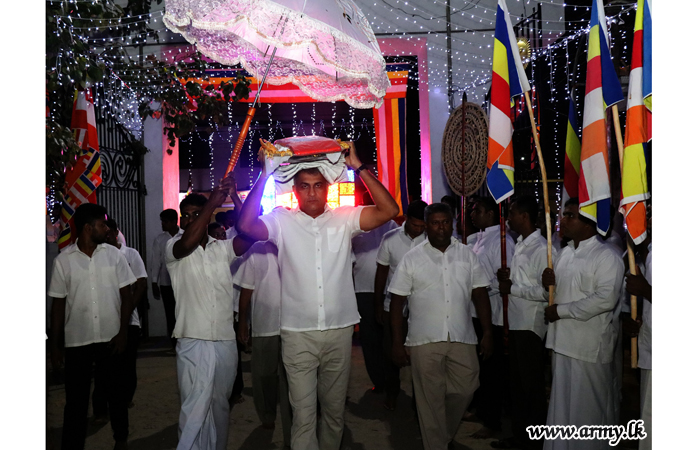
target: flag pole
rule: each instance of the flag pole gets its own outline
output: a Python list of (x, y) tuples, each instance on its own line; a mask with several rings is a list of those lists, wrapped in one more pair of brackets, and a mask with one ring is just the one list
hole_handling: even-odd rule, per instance
[(467, 217), (466, 208), (467, 204), (466, 189), (466, 170), (465, 166), (466, 158), (466, 145), (465, 141), (466, 137), (466, 105), (467, 99), (466, 92), (463, 92), (461, 110), (462, 108), (461, 139), (462, 161), (461, 186), (462, 190), (461, 203), (461, 215), (460, 219), (462, 230), (461, 229), (462, 239), (462, 243), (466, 245), (466, 223)]
[[(506, 243), (505, 216), (503, 212), (503, 205), (506, 200), (502, 200), (499, 204), (500, 237), (501, 259), (501, 269), (507, 269), (507, 252)], [(505, 352), (506, 355), (508, 352), (509, 330), (508, 315), (508, 294), (502, 295), (503, 309), (503, 340)]]
[[(552, 250), (551, 223), (549, 198), (548, 193), (548, 183), (545, 165), (537, 131), (533, 111), (529, 94), (529, 90), (524, 92), (529, 114), (532, 131), (536, 147), (542, 179), (545, 211), (545, 217), (547, 241), (547, 256), (548, 268), (553, 269)], [(554, 286), (549, 286), (548, 290), (549, 294), (549, 305), (552, 306), (554, 299)]]
[[(621, 131), (619, 116), (618, 105), (615, 103), (612, 107), (612, 113), (620, 164), (620, 171), (622, 174), (623, 166), (624, 144)], [(630, 274), (636, 275), (636, 265), (634, 252), (628, 234), (626, 237), (627, 251)], [(637, 337), (631, 337), (631, 368), (636, 369), (638, 366), (638, 354)], [(638, 312), (637, 296), (631, 294), (630, 299), (630, 314), (632, 319), (636, 321)]]

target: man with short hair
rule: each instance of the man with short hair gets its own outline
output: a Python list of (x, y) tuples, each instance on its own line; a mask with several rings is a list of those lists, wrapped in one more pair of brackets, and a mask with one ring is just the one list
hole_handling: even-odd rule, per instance
[[(55, 258), (48, 293), (53, 299), (51, 318), (52, 347), (51, 356), (53, 368), (57, 369), (63, 364), (65, 351), (65, 382), (66, 400), (62, 438), (62, 450), (84, 449), (91, 379), (94, 366), (96, 380), (104, 381), (109, 404), (115, 449), (127, 449), (128, 417), (124, 353), (127, 343), (129, 320), (134, 307), (130, 287), (136, 280), (123, 254), (116, 248), (105, 243), (109, 231), (105, 208), (95, 204), (85, 203), (78, 207), (73, 216), (77, 241), (65, 249)], [(64, 351), (61, 347), (62, 342), (66, 346)]]
[(210, 223), (207, 228), (207, 234), (215, 239), (222, 240), (226, 240), (226, 231), (223, 225), (217, 221)]
[[(477, 356), (477, 337), (472, 324), (472, 312), (475, 308), (484, 330), (479, 352), (487, 361), (492, 351), (491, 312), (487, 290), (490, 280), (475, 254), (452, 235), (452, 214), (448, 205), (436, 203), (425, 208), (425, 217), (427, 240), (406, 253), (398, 266), (390, 284), (389, 291), (392, 295), (390, 309), (393, 340), (392, 353), (395, 364), (401, 366), (410, 365), (412, 373), (423, 446), (427, 450), (446, 450), (457, 432), (461, 419), (479, 384), (479, 364)], [(407, 337), (404, 344), (401, 333), (403, 305), (407, 300), (410, 312)]]
[[(548, 297), (548, 286), (555, 286), (554, 304), (545, 308), (544, 317), (549, 323), (547, 334), (546, 347), (553, 350), (552, 363), (553, 379), (546, 425), (570, 425), (579, 427), (585, 425), (615, 425), (614, 413), (613, 354), (616, 339), (615, 312), (624, 272), (624, 265), (619, 254), (598, 236), (595, 222), (579, 214), (578, 198), (572, 198), (566, 202), (561, 224), (562, 234), (572, 240), (561, 250), (553, 269), (546, 268), (542, 273), (543, 299)], [(545, 440), (544, 449), (597, 449), (608, 448), (608, 440)]]
[(288, 384), (282, 358), (280, 336), (281, 285), (276, 245), (268, 241), (255, 243), (245, 255), (239, 269), (234, 277), (234, 283), (241, 287), (237, 339), (243, 346), (252, 345), (251, 371), (253, 394), (255, 408), (264, 428), (270, 430), (274, 429), (278, 401), (280, 405), (280, 413), (283, 431), (284, 445), (288, 447), (291, 441), (291, 406), (289, 402)]
[[(281, 329), (283, 360), (287, 372), (293, 416), (291, 443), (293, 450), (339, 449), (342, 438), (346, 395), (350, 372), (351, 342), (354, 325), (359, 322), (356, 299), (353, 293), (351, 259), (351, 237), (378, 227), (395, 217), (400, 209), (391, 195), (359, 160), (354, 146), (351, 142), (345, 162), (365, 184), (376, 204), (372, 206), (328, 208), (327, 201), (329, 182), (317, 168), (301, 170), (295, 175), (293, 188), (299, 207), (290, 211), (279, 207), (266, 216), (257, 217), (267, 175), (265, 167), (244, 203), (238, 222), (239, 230), (255, 240), (271, 241), (277, 245), (282, 284)], [(317, 438), (317, 395), (321, 406), (321, 421)]]
[(165, 248), (168, 241), (172, 238), (183, 233), (178, 224), (178, 213), (173, 209), (166, 209), (160, 213), (162, 232), (154, 240), (152, 248), (150, 264), (149, 264), (153, 295), (155, 299), (162, 299), (165, 312), (167, 335), (171, 340), (172, 347), (175, 348), (176, 344), (176, 340), (172, 335), (175, 325), (175, 298), (171, 284), (171, 280), (165, 262)]
[[(497, 272), (501, 265), (501, 255), (500, 220), (499, 205), (489, 196), (477, 199), (471, 214), (472, 221), (476, 227), (482, 231), (472, 249), (477, 255), (482, 266), (490, 278), (489, 295), (491, 307), (491, 317), (493, 328), (494, 351), (492, 357), (487, 361), (482, 361), (480, 372), (480, 378), (481, 386), (475, 395), (476, 415), (479, 419), (483, 420), (484, 426), (471, 436), (478, 438), (492, 438), (501, 428), (501, 415), (503, 407), (503, 387), (508, 385), (506, 374), (507, 367), (503, 342), (503, 299), (499, 289)], [(506, 232), (506, 254), (507, 266), (510, 266), (514, 250), (514, 239)], [(474, 320), (477, 336), (481, 336), (480, 323)]]
[(165, 253), (165, 259), (177, 300), (175, 313), (177, 318), (173, 335), (177, 340), (177, 370), (181, 401), (181, 407), (178, 430), (179, 438), (177, 450), (194, 449), (224, 450), (228, 441), (229, 409), (228, 399), (234, 383), (238, 358), (233, 320), (234, 307), (233, 282), (229, 265), (247, 249), (237, 240), (217, 240), (207, 235), (207, 228), (212, 214), (224, 201), (228, 195), (235, 195), (235, 181), (231, 175), (212, 191), (208, 199), (200, 194), (190, 194), (180, 202), (181, 222), (184, 232), (167, 242)]
[[(545, 385), (545, 369), (543, 361), (544, 345), (543, 340), (547, 330), (546, 325), (542, 318), (547, 301), (542, 295), (541, 273), (548, 267), (547, 250), (547, 241), (536, 228), (539, 205), (535, 196), (525, 195), (517, 198), (510, 204), (508, 218), (509, 227), (519, 235), (510, 267), (505, 269), (498, 269), (499, 290), (501, 295), (508, 295), (509, 351), (508, 355), (511, 401), (512, 437), (490, 444), (495, 448), (512, 448), (533, 449), (542, 447), (542, 443), (530, 440), (525, 428), (532, 425), (544, 425), (547, 413)], [(555, 257), (557, 249), (552, 249)]]
[[(427, 204), (421, 200), (415, 200), (409, 204), (405, 216), (405, 220), (402, 226), (385, 234), (381, 241), (376, 260), (376, 268), (374, 282), (374, 301), (375, 315), (382, 325), (383, 331), (382, 344), (384, 352), (384, 364), (386, 396), (384, 407), (390, 411), (396, 409), (396, 402), (400, 389), (400, 368), (393, 363), (391, 356), (392, 342), (391, 323), (389, 315), (391, 296), (387, 289), (398, 265), (406, 253), (413, 248), (419, 245), (426, 239), (424, 214)], [(404, 340), (406, 328), (404, 323), (402, 336)]]

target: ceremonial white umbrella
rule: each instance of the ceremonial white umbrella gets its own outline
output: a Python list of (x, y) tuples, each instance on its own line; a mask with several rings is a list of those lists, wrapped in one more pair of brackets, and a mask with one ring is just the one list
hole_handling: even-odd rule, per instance
[(220, 63), (230, 65), (240, 64), (257, 79), (261, 80), (256, 97), (248, 113), (230, 160), (226, 175), (234, 168), (253, 117), (263, 83), (279, 85), (293, 82), (307, 95), (317, 100), (327, 102), (341, 100), (356, 108), (380, 107), (390, 83), (386, 71), (385, 62), (376, 39), (367, 20), (352, 0), (166, 0), (166, 13), (163, 20), (167, 27), (181, 34), (203, 54)]

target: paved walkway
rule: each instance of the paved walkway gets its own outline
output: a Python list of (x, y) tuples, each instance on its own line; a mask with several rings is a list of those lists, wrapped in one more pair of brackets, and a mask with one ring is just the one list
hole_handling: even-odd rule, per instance
[[(411, 408), (411, 390), (410, 371), (402, 368), (402, 389), (396, 410), (391, 413), (382, 407), (383, 395), (371, 393), (371, 381), (366, 372), (360, 347), (354, 342), (352, 353), (352, 370), (348, 392), (342, 450), (422, 450), (417, 418)], [(135, 406), (129, 410), (130, 432), (128, 443), (130, 450), (171, 450), (177, 447), (177, 426), (180, 402), (177, 384), (175, 356), (166, 355), (167, 341), (163, 338), (152, 338), (149, 343), (141, 345), (137, 362), (138, 386), (134, 399)], [(235, 406), (231, 414), (228, 445), (228, 450), (267, 450), (283, 448), (281, 422), (278, 415), (275, 430), (271, 432), (262, 428), (253, 405), (250, 368), (250, 354), (243, 354), (244, 402)], [(62, 418), (65, 395), (63, 384), (49, 384), (47, 396), (47, 449), (59, 449), (62, 429)], [(468, 436), (480, 428), (481, 424), (462, 422), (455, 440), (455, 450), (480, 450), (491, 449), (489, 440), (476, 440)], [(90, 450), (112, 450), (113, 444), (111, 428), (108, 424), (99, 428), (89, 427), (85, 449)], [(506, 422), (503, 429), (508, 430), (510, 425)]]

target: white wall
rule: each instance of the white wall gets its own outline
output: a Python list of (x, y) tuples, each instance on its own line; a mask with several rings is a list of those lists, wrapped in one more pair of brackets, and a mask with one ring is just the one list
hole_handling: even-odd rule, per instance
[[(147, 194), (145, 198), (145, 228), (147, 248), (146, 254), (142, 256), (149, 269), (152, 243), (155, 237), (162, 232), (159, 214), (163, 209), (163, 175), (162, 120), (148, 117), (144, 122), (144, 129), (143, 134), (144, 144), (149, 150), (144, 157), (145, 184)], [(149, 336), (165, 336), (167, 332), (165, 317), (162, 301), (153, 299), (151, 288), (151, 281), (149, 278), (148, 291), (150, 307), (149, 314)]]

